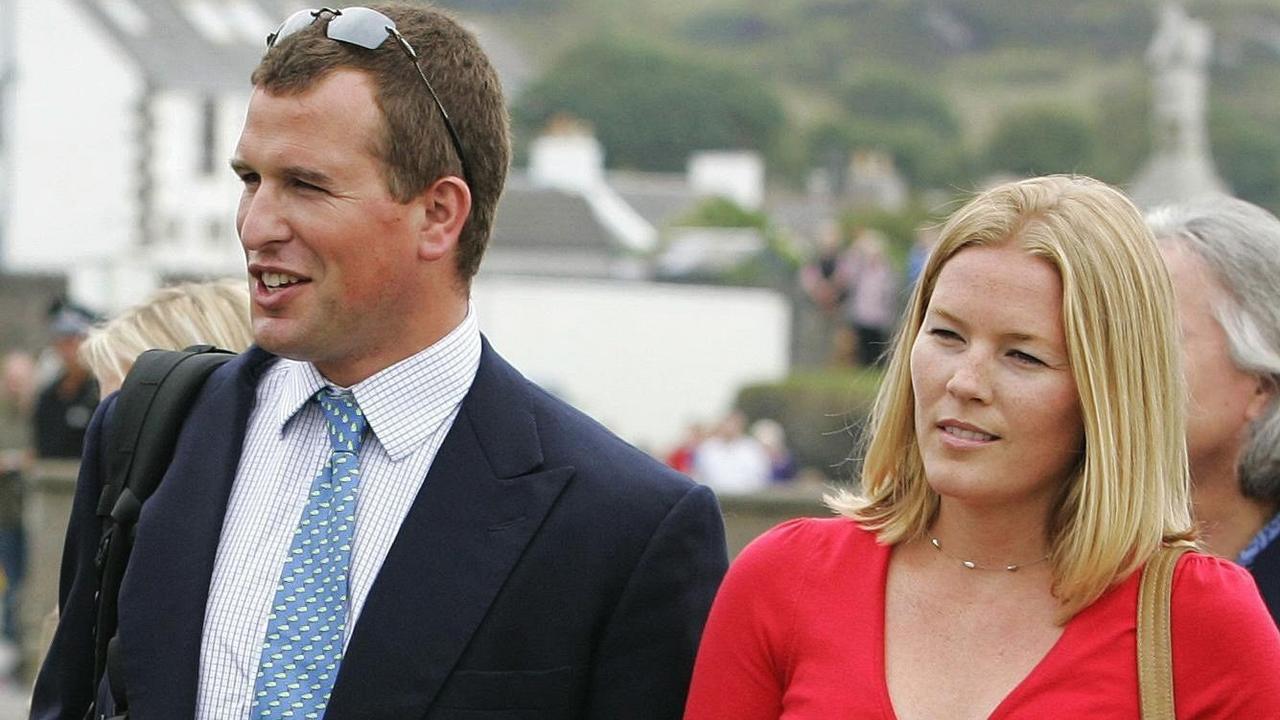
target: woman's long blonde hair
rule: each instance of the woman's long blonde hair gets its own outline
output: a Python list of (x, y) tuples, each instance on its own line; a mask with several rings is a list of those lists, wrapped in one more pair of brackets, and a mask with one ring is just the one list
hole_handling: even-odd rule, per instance
[(859, 492), (840, 491), (826, 498), (831, 507), (877, 533), (880, 541), (891, 544), (923, 537), (937, 512), (940, 499), (927, 483), (916, 437), (910, 354), (941, 268), (964, 247), (1013, 243), (1054, 266), (1062, 279), (1062, 318), (1072, 371), (1078, 390), (1085, 442), (1082, 459), (1058, 495), (1048, 529), (1054, 594), (1063, 607), (1058, 621), (1063, 623), (1145, 562), (1165, 542), (1193, 541), (1184, 429), (1185, 395), (1177, 345), (1177, 330), (1172, 289), (1158, 249), (1138, 210), (1116, 189), (1086, 177), (1054, 175), (1003, 184), (977, 196), (948, 219), (914, 291), (869, 423)]

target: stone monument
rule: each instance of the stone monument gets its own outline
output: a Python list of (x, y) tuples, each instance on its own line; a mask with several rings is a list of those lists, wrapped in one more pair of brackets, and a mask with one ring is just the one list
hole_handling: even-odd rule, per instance
[(1183, 201), (1205, 195), (1229, 193), (1229, 189), (1216, 173), (1210, 151), (1206, 120), (1207, 90), (1207, 67), (1212, 51), (1212, 32), (1204, 22), (1190, 17), (1178, 2), (1166, 2), (1161, 6), (1158, 27), (1145, 56), (1153, 76), (1153, 132), (1152, 155), (1130, 185), (1129, 194), (1140, 207), (1148, 208), (1165, 203)]

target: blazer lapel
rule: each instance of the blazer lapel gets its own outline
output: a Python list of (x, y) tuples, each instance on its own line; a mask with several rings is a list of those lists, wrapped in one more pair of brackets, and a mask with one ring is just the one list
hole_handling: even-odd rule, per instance
[(397, 720), (423, 715), (452, 669), (515, 564), (572, 475), (572, 467), (544, 468), (527, 383), (485, 343), (478, 374), (382, 567), (354, 629), (327, 711), (332, 717)]
[(137, 527), (136, 541), (121, 590), (119, 634), (124, 652), (124, 676), (133, 715), (140, 718), (194, 717), (203, 621), (211, 575), (231, 486), (234, 480), (258, 377), (272, 356), (255, 348), (214, 372), (196, 403), (175, 449), (174, 461), (153, 496), (146, 502)]

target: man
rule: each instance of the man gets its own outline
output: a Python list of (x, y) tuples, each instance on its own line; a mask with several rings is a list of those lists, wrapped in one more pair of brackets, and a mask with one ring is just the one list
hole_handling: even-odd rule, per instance
[(44, 459), (79, 459), (86, 431), (99, 399), (98, 387), (88, 369), (78, 356), (78, 351), (95, 318), (90, 312), (69, 302), (59, 300), (50, 310), (50, 323), (51, 345), (60, 363), (61, 368), (56, 378), (39, 392), (33, 415), (33, 438), (36, 457)]
[[(184, 428), (169, 473), (144, 508), (120, 598), (121, 681), (133, 720), (188, 718), (679, 718), (700, 630), (726, 563), (721, 522), (711, 493), (666, 469), (522, 378), (478, 334), (467, 292), (487, 239), (508, 161), (507, 124), (498, 81), (473, 36), (426, 6), (382, 5), (300, 13), (285, 21), (253, 76), (255, 87), (232, 166), (244, 182), (237, 223), (251, 278), (252, 316), (257, 346), (212, 375)], [(34, 718), (78, 718), (90, 700), (94, 517), (106, 409), (94, 420), (69, 534), (60, 626), (34, 693)]]
[(1242, 200), (1221, 196), (1163, 206), (1150, 213), (1146, 220), (1159, 242), (1177, 296), (1184, 366), (1190, 399), (1187, 423), (1187, 445), (1192, 481), (1192, 498), (1204, 548), (1213, 553), (1232, 560), (1250, 570), (1272, 615), (1280, 624), (1280, 477), (1280, 302), (1280, 220), (1266, 210)]

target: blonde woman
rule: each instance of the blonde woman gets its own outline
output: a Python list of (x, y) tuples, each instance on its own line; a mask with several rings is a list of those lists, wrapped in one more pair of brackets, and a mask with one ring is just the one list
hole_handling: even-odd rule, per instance
[[(1056, 176), (1005, 184), (980, 195), (951, 216), (916, 288), (874, 411), (859, 492), (830, 498), (840, 518), (788, 522), (760, 538), (737, 559), (717, 598), (698, 654), (686, 719), (803, 718), (1138, 718), (1139, 710), (1135, 631), (1139, 570), (1162, 544), (1193, 544), (1184, 432), (1184, 390), (1177, 356), (1172, 291), (1153, 239), (1135, 208), (1117, 191), (1087, 178)], [(1280, 638), (1245, 570), (1223, 560), (1194, 552), (1182, 557), (1173, 579), (1172, 642), (1178, 717), (1206, 718), (1280, 717)]]
[(138, 355), (151, 348), (180, 349), (197, 344), (208, 344), (239, 352), (247, 348), (253, 342), (249, 319), (249, 297), (246, 280), (225, 279), (201, 283), (185, 283), (159, 289), (141, 303), (126, 310), (105, 324), (90, 331), (79, 351), (80, 357), (97, 379), (104, 397), (119, 388)]

